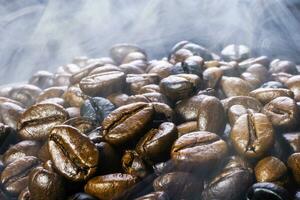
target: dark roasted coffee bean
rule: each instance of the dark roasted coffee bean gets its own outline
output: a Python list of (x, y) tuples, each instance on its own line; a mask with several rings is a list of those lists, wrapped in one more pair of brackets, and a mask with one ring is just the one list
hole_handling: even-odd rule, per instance
[(27, 156), (37, 156), (39, 150), (41, 146), (37, 141), (25, 140), (24, 140), (10, 147), (3, 155), (2, 159), (4, 164), (7, 165), (20, 158)]
[(134, 151), (130, 150), (126, 150), (122, 158), (122, 167), (125, 173), (133, 175), (140, 178), (145, 178), (149, 173), (149, 171), (146, 164), (141, 157), (141, 156)]
[(211, 67), (207, 69), (203, 72), (203, 79), (205, 83), (206, 87), (212, 88), (216, 88), (218, 85), (223, 75), (223, 71), (220, 68), (216, 67)]
[(183, 122), (188, 121), (192, 121), (197, 120), (199, 110), (198, 108), (201, 104), (202, 100), (206, 97), (208, 97), (205, 95), (196, 95), (194, 96), (183, 100), (176, 104), (175, 109), (176, 114), (177, 114), (179, 119)]
[(169, 159), (169, 154), (173, 143), (177, 138), (177, 130), (176, 125), (170, 122), (164, 122), (156, 129), (154, 128), (149, 131), (141, 138), (136, 147), (136, 151), (147, 161), (154, 162), (160, 162), (165, 161), (168, 157)]
[(47, 71), (40, 71), (36, 72), (31, 78), (30, 77), (29, 84), (35, 85), (42, 89), (44, 89), (52, 86), (53, 84), (53, 74)]
[(39, 87), (33, 85), (27, 84), (23, 85), (22, 85), (14, 87), (13, 88), (9, 93), (9, 96), (10, 98), (22, 103), (23, 105), (28, 106), (29, 106), (35, 103), (38, 96), (42, 91)]
[(198, 130), (201, 131), (206, 131), (214, 133), (221, 135), (223, 132), (225, 128), (226, 122), (224, 109), (219, 99), (215, 97), (211, 96), (205, 96), (207, 97), (203, 98), (198, 108), (198, 114), (197, 118)]
[(177, 122), (177, 119), (175, 114), (172, 108), (168, 105), (164, 103), (154, 102), (153, 101), (152, 105), (155, 111), (154, 119), (153, 121), (155, 126), (155, 123), (159, 123), (159, 124), (163, 122)]
[(243, 45), (238, 45), (233, 44), (226, 46), (221, 52), (222, 57), (227, 61), (241, 61), (249, 58), (251, 53), (249, 48), (248, 47)]
[(167, 193), (170, 198), (175, 200), (180, 199), (190, 199), (196, 196), (200, 195), (203, 188), (203, 184), (202, 181), (197, 179), (196, 177), (189, 173), (185, 172), (171, 172), (173, 173), (168, 173), (164, 175), (160, 176), (154, 180), (153, 185), (154, 190), (157, 191), (162, 191)]
[(16, 131), (10, 127), (1, 123), (0, 124), (0, 153), (2, 154), (7, 150), (10, 145), (15, 143), (17, 142), (17, 138)]
[(115, 107), (108, 99), (100, 97), (92, 97), (94, 98), (90, 98), (84, 102), (80, 109), (80, 112), (83, 117), (87, 117), (99, 123), (101, 123), (105, 117), (106, 118), (115, 108)]
[(64, 188), (63, 181), (62, 177), (52, 170), (46, 169), (42, 167), (38, 167), (34, 169), (33, 169), (30, 174), (29, 176), (28, 187), (30, 194), (30, 198), (36, 200), (49, 200), (64, 199)]
[(290, 90), (282, 88), (260, 88), (255, 90), (254, 90), (249, 93), (249, 95), (255, 98), (261, 102), (262, 104), (266, 104), (273, 100), (274, 99), (278, 97), (288, 97), (293, 98), (294, 96), (293, 92)]
[(143, 133), (148, 124), (152, 121), (154, 114), (154, 110), (152, 104), (142, 103), (135, 103), (120, 107), (109, 114), (104, 120), (102, 124), (103, 128), (103, 132), (105, 140), (114, 145), (127, 144), (125, 143), (131, 142), (138, 139)]
[(107, 96), (113, 93), (117, 92), (122, 91), (122, 88), (125, 84), (125, 75), (123, 72), (119, 72), (115, 71), (116, 72), (107, 72), (99, 74), (90, 75), (84, 78), (80, 81), (80, 89), (86, 94), (90, 96)]
[(298, 183), (296, 184), (300, 185), (300, 153), (295, 153), (291, 155), (288, 159), (288, 166), (291, 170), (293, 174), (294, 180)]
[(137, 198), (134, 200), (169, 200), (169, 198), (167, 194), (168, 193), (166, 193), (162, 191), (156, 191), (158, 192), (153, 192), (143, 196)]
[(250, 187), (246, 195), (246, 200), (292, 200), (292, 199), (287, 190), (282, 187), (272, 183), (264, 182), (266, 183), (256, 183)]
[(14, 196), (18, 195), (26, 186), (27, 188), (28, 180), (28, 175), (33, 168), (37, 166), (39, 162), (37, 158), (32, 156), (27, 156), (16, 160), (8, 165), (3, 171), (1, 174), (1, 183), (6, 192)]
[(238, 118), (231, 130), (230, 137), (233, 145), (235, 149), (239, 154), (248, 158), (257, 158), (262, 156), (273, 146), (275, 137), (272, 125), (266, 115), (258, 113), (251, 113), (245, 114)]
[(48, 141), (46, 141), (41, 147), (38, 152), (37, 155), (38, 158), (44, 162), (45, 162), (51, 159), (51, 158), (48, 148)]
[(225, 110), (225, 113), (227, 113), (229, 108), (234, 105), (241, 105), (245, 107), (247, 109), (251, 109), (257, 112), (261, 112), (260, 111), (262, 107), (261, 103), (259, 101), (252, 97), (246, 96), (235, 96), (231, 97), (221, 100), (221, 104), (222, 103)]
[(18, 200), (31, 200), (31, 196), (28, 188), (27, 186), (26, 188), (24, 188), (20, 194), (19, 193)]
[[(111, 145), (106, 142), (100, 142), (95, 144), (99, 152), (99, 159), (98, 163), (99, 163), (97, 172), (99, 172), (99, 174), (103, 174), (114, 173), (120, 170), (121, 168), (121, 158), (119, 154)], [(92, 137), (91, 140), (93, 140)]]
[(131, 74), (143, 74), (144, 72), (144, 70), (139, 68), (139, 67), (131, 63), (125, 63), (127, 64), (122, 64), (119, 66), (120, 70), (121, 71), (125, 73), (126, 75)]
[(296, 125), (299, 118), (299, 113), (298, 108), (296, 102), (292, 99), (288, 97), (277, 97), (264, 106), (263, 110), (262, 108), (262, 113), (266, 114), (272, 123), (274, 127), (281, 128), (293, 129)]
[(255, 174), (257, 182), (272, 182), (279, 185), (283, 186), (288, 182), (287, 175), (287, 168), (283, 162), (277, 158), (272, 156), (268, 156), (270, 157), (266, 157), (258, 162), (255, 167)]
[(56, 125), (62, 124), (63, 122), (67, 120), (68, 116), (68, 114), (63, 107), (60, 106), (55, 104), (37, 104), (32, 106), (23, 113), (20, 118), (18, 126), (18, 133), (22, 139), (32, 139), (37, 140), (46, 139), (49, 134), (51, 129)]
[(171, 152), (171, 156), (175, 163), (179, 165), (186, 165), (184, 166), (194, 165), (198, 168), (202, 168), (208, 170), (209, 170), (209, 166), (214, 165), (221, 161), (224, 156), (226, 155), (228, 150), (226, 142), (224, 141), (216, 134), (204, 131), (200, 131), (196, 132), (192, 132), (184, 135), (177, 139), (173, 144)]
[(297, 74), (296, 64), (290, 61), (283, 60), (277, 59), (273, 60), (270, 64), (270, 68), (269, 69), (270, 73), (278, 73), (283, 72), (291, 74)]
[(24, 111), (24, 109), (20, 106), (17, 104), (12, 103), (8, 102), (7, 102), (0, 104), (0, 119), (2, 119), (2, 122), (7, 125), (14, 129), (17, 129), (17, 123), (21, 115)]
[(98, 163), (99, 153), (95, 145), (90, 141), (88, 137), (80, 133), (78, 129), (65, 125), (61, 125), (53, 128), (49, 136), (48, 145), (50, 155), (53, 163), (58, 172), (66, 178), (73, 181), (80, 181), (85, 180), (95, 173)]
[(87, 98), (88, 97), (84, 94), (83, 93), (79, 87), (78, 84), (77, 85), (73, 85), (69, 87), (68, 88), (63, 95), (64, 100), (71, 106), (75, 107), (79, 107), (82, 106), (82, 105)]
[(220, 83), (222, 90), (227, 97), (238, 96), (248, 96), (250, 91), (252, 90), (252, 89), (248, 83), (244, 80), (240, 78), (236, 77), (231, 77), (223, 76)]
[(77, 193), (69, 197), (68, 198), (67, 200), (97, 200), (97, 199), (85, 193)]
[[(190, 50), (193, 54), (193, 55), (197, 55), (202, 57), (205, 60), (211, 60), (215, 58), (215, 55), (207, 49), (204, 47), (194, 43), (190, 42), (186, 43), (188, 44), (184, 44), (182, 48)], [(219, 56), (218, 59), (220, 59)]]
[(248, 163), (244, 160), (242, 158), (233, 156), (234, 157), (230, 157), (228, 162), (218, 175), (209, 181), (201, 195), (201, 199), (204, 200), (220, 199), (225, 200), (238, 200), (243, 199), (243, 197), (248, 188), (254, 181), (252, 169), (250, 168)]
[(103, 130), (101, 125), (100, 127), (98, 127), (90, 132), (89, 134), (88, 132), (88, 136), (91, 141), (96, 144), (99, 143), (104, 142), (103, 134)]
[(84, 188), (85, 192), (100, 199), (107, 200), (120, 198), (125, 199), (126, 196), (129, 191), (129, 189), (137, 183), (137, 177), (127, 174), (115, 173), (117, 174), (110, 174), (102, 176), (98, 176), (91, 179), (87, 182)]
[(78, 129), (81, 133), (86, 134), (95, 129), (97, 125), (95, 124), (97, 123), (89, 118), (85, 117), (75, 117), (77, 118), (72, 118), (64, 122), (65, 125), (69, 125)]

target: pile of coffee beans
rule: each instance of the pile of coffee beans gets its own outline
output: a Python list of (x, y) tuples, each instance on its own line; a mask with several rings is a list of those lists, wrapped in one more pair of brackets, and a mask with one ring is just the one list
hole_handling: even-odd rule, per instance
[(300, 67), (291, 61), (269, 58), (265, 56), (255, 57), (249, 48), (243, 45), (228, 45), (218, 54), (192, 42), (183, 41), (176, 44), (170, 51), (169, 55), (159, 60), (149, 60), (145, 51), (140, 47), (129, 44), (117, 44), (110, 49), (110, 56), (97, 58), (77, 57), (71, 63), (58, 67), (55, 72), (39, 71), (34, 74), (27, 83), (2, 86), (0, 92), (0, 199), (37, 200), (113, 200), (117, 199), (128, 200), (285, 200), (300, 200)]

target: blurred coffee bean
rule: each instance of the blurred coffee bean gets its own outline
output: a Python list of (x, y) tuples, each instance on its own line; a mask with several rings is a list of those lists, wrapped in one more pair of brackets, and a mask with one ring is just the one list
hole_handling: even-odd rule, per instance
[(69, 107), (67, 108), (66, 109), (67, 114), (68, 112), (69, 118), (81, 117), (80, 116), (80, 108), (76, 107)]
[(187, 133), (193, 132), (197, 131), (198, 128), (197, 121), (192, 121), (188, 122), (185, 122), (181, 124), (180, 124), (177, 126), (178, 134), (179, 137)]
[(258, 78), (258, 80), (262, 83), (266, 82), (270, 77), (269, 78), (270, 74), (268, 72), (267, 66), (265, 65), (258, 64), (255, 64), (251, 65), (251, 66), (247, 68), (246, 72), (253, 74), (254, 76)]
[(222, 70), (222, 74), (223, 76), (234, 77), (238, 77), (240, 75), (238, 70), (236, 62), (235, 61), (233, 65), (222, 65), (218, 68)]
[[(98, 150), (99, 154), (99, 159), (98, 163), (97, 172), (99, 172), (99, 174), (103, 174), (114, 173), (120, 171), (121, 167), (121, 158), (119, 154), (111, 145), (106, 142), (100, 142), (95, 144)], [(88, 136), (93, 140), (90, 135)]]
[(261, 88), (272, 88), (276, 89), (277, 88), (284, 88), (284, 86), (281, 82), (275, 81), (269, 81), (267, 82), (262, 85), (261, 84)]
[(119, 107), (125, 105), (128, 100), (129, 96), (127, 94), (121, 93), (115, 93), (110, 95), (106, 98), (108, 99), (117, 107)]
[(145, 53), (141, 52), (130, 52), (132, 53), (128, 53), (124, 58), (122, 62), (123, 63), (131, 63), (133, 61), (140, 60), (147, 61), (147, 55)]
[(199, 169), (200, 167), (206, 170), (210, 170), (209, 166), (214, 165), (221, 161), (227, 153), (228, 150), (226, 142), (224, 141), (216, 134), (204, 131), (200, 131), (196, 132), (193, 132), (185, 134), (179, 138), (175, 141), (172, 147), (171, 154), (172, 159), (174, 160), (176, 164), (180, 165), (184, 165), (186, 167), (190, 167), (195, 166)]
[(31, 78), (30, 77), (29, 84), (35, 85), (42, 89), (43, 89), (53, 86), (53, 74), (47, 71), (40, 71), (36, 72)]
[(205, 95), (196, 95), (189, 98), (183, 100), (177, 103), (175, 107), (175, 111), (178, 116), (178, 117), (182, 122), (189, 121), (197, 120), (199, 109), (198, 109), (201, 104), (202, 100), (208, 96)]
[(261, 102), (262, 104), (266, 104), (273, 100), (274, 99), (278, 97), (288, 97), (293, 98), (294, 96), (293, 92), (290, 90), (282, 88), (260, 88), (255, 90), (254, 90), (249, 93), (249, 95), (255, 98)]
[(215, 55), (213, 55), (213, 53), (206, 48), (197, 44), (190, 42), (189, 42), (185, 44), (181, 47), (188, 50), (192, 52), (194, 54), (192, 55), (197, 55), (201, 57), (206, 61), (209, 60), (213, 60)]
[(126, 75), (131, 74), (142, 74), (145, 72), (137, 66), (131, 63), (126, 63), (128, 64), (122, 64), (119, 66), (120, 70), (121, 71), (125, 73)]
[(28, 181), (28, 175), (32, 169), (36, 167), (39, 163), (38, 159), (35, 157), (31, 156), (27, 156), (18, 159), (6, 166), (6, 167), (1, 174), (1, 176), (0, 180), (3, 187), (6, 191), (8, 193), (11, 195), (16, 196), (26, 187), (27, 187)]
[(244, 106), (237, 104), (238, 105), (234, 105), (229, 108), (228, 113), (228, 119), (231, 126), (233, 126), (235, 122), (236, 122), (238, 118), (244, 114), (247, 114), (247, 110)]
[(152, 92), (156, 92), (160, 93), (160, 89), (159, 85), (153, 84), (150, 84), (142, 86), (139, 90), (139, 94), (147, 93)]
[(34, 169), (33, 169), (29, 175), (28, 187), (30, 194), (30, 198), (36, 200), (49, 200), (64, 199), (64, 192), (63, 181), (62, 177), (57, 174), (57, 173), (53, 171), (48, 169), (44, 169), (43, 167), (38, 167)]
[(63, 107), (66, 107), (67, 106), (66, 103), (63, 98), (50, 98), (39, 102), (39, 104), (55, 104), (59, 105)]
[(131, 53), (134, 52), (139, 52), (145, 54), (144, 50), (137, 46), (136, 45), (123, 43), (124, 44), (117, 44), (112, 47), (111, 46), (110, 53), (110, 57), (118, 64), (122, 63), (126, 56)]
[(150, 63), (150, 64), (147, 69), (147, 73), (150, 74), (157, 74), (160, 78), (161, 79), (165, 78), (173, 74), (173, 70), (174, 66), (170, 63), (166, 61), (158, 61), (156, 62)]
[(158, 192), (153, 192), (143, 196), (137, 198), (134, 200), (169, 200), (169, 198), (167, 194), (168, 193), (166, 193), (162, 191), (156, 191)]
[(85, 192), (100, 199), (106, 200), (122, 198), (120, 199), (126, 199), (126, 196), (132, 186), (133, 188), (134, 184), (136, 184), (138, 180), (137, 177), (127, 174), (115, 173), (117, 174), (110, 174), (101, 176), (97, 176), (89, 180), (86, 184), (84, 188)]
[(90, 71), (88, 75), (92, 75), (106, 72), (116, 71), (120, 71), (122, 70), (118, 67), (114, 65), (108, 64), (104, 64), (106, 65), (99, 66)]
[(290, 61), (283, 60), (277, 59), (273, 60), (270, 64), (270, 68), (269, 69), (270, 73), (278, 73), (283, 72), (291, 74), (297, 74), (297, 71), (295, 63), (294, 63)]
[(180, 49), (173, 53), (170, 59), (170, 62), (174, 64), (179, 63), (184, 61), (189, 57), (193, 56), (193, 53), (189, 50), (181, 48), (182, 49)]
[(248, 163), (244, 160), (242, 158), (233, 156), (234, 157), (230, 157), (228, 162), (218, 175), (211, 179), (207, 185), (205, 186), (204, 190), (201, 195), (201, 199), (204, 200), (218, 199), (227, 200), (238, 200), (243, 199), (244, 195), (248, 188), (253, 182), (254, 180), (253, 176), (253, 172)]
[(0, 153), (2, 154), (7, 150), (9, 146), (16, 143), (17, 142), (17, 138), (16, 131), (10, 127), (2, 123), (0, 123)]
[(242, 45), (238, 45), (233, 44), (226, 46), (221, 52), (222, 57), (227, 61), (242, 61), (249, 58), (251, 53), (250, 49), (246, 46)]
[(28, 106), (29, 106), (35, 103), (38, 96), (42, 91), (40, 88), (34, 85), (27, 84), (23, 84), (12, 88), (9, 93), (9, 97), (12, 99), (22, 103), (23, 105)]
[(67, 88), (68, 87), (62, 86), (58, 87), (50, 87), (42, 91), (39, 95), (36, 100), (37, 103), (50, 98), (61, 97), (62, 97)]
[(24, 105), (22, 103), (9, 98), (4, 97), (0, 97), (0, 103), (2, 104), (3, 103), (7, 103), (5, 102), (10, 103), (12, 103), (17, 105), (23, 108), (24, 108)]
[(70, 84), (70, 79), (71, 75), (69, 74), (54, 74), (54, 81), (53, 86), (66, 86)]
[(101, 61), (94, 61), (96, 62), (91, 62), (91, 63), (87, 65), (82, 68), (77, 72), (71, 75), (69, 79), (70, 84), (74, 85), (75, 84), (79, 83), (82, 79), (88, 76), (91, 72), (93, 70), (104, 65), (105, 65), (105, 63)]
[(90, 75), (84, 78), (80, 81), (80, 89), (86, 94), (92, 96), (107, 96), (112, 93), (122, 91), (122, 86), (126, 85), (125, 84), (125, 74), (122, 72), (105, 72), (105, 73)]
[(2, 160), (5, 165), (7, 165), (20, 158), (27, 156), (34, 156), (36, 157), (41, 146), (37, 141), (28, 140), (24, 140), (10, 147), (3, 155)]
[(130, 174), (137, 177), (142, 178), (146, 177), (149, 173), (149, 171), (146, 164), (143, 160), (139, 154), (134, 151), (130, 150), (126, 150), (122, 158), (122, 167), (125, 173)]
[(49, 134), (50, 130), (56, 125), (62, 124), (63, 122), (67, 120), (68, 116), (68, 114), (63, 107), (60, 106), (55, 104), (49, 104), (38, 104), (34, 105), (29, 108), (21, 115), (18, 126), (18, 131), (19, 136), (23, 139), (28, 139), (39, 140), (46, 139)]
[(21, 115), (24, 111), (24, 108), (16, 104), (8, 102), (7, 102), (0, 104), (0, 119), (2, 119), (2, 122), (7, 125), (14, 129), (17, 129), (17, 123)]
[(65, 125), (69, 125), (73, 127), (78, 129), (81, 133), (86, 134), (95, 129), (97, 125), (95, 121), (91, 120), (90, 118), (84, 117), (75, 117), (77, 118), (72, 118), (64, 122)]
[(49, 136), (48, 143), (49, 152), (53, 163), (58, 172), (66, 178), (73, 181), (80, 181), (85, 180), (93, 175), (96, 171), (99, 156), (98, 153), (99, 153), (95, 145), (90, 141), (88, 137), (80, 133), (78, 129), (65, 125), (60, 125), (53, 128)]
[(266, 114), (272, 123), (274, 127), (279, 128), (293, 129), (296, 125), (299, 118), (299, 113), (298, 108), (296, 102), (292, 99), (288, 97), (277, 97), (264, 106), (263, 110), (262, 108), (262, 113)]
[(248, 96), (252, 88), (250, 86), (246, 81), (240, 78), (236, 77), (231, 77), (223, 76), (220, 83), (222, 90), (225, 94), (227, 97), (238, 96)]
[(19, 193), (18, 200), (30, 200), (31, 198), (31, 197), (28, 187), (24, 188), (20, 194)]
[(246, 200), (258, 200), (262, 199), (275, 200), (292, 200), (292, 199), (287, 190), (282, 187), (277, 185), (273, 183), (263, 182), (265, 183), (256, 183), (251, 186), (248, 190), (247, 194), (246, 195)]
[(297, 76), (291, 76), (293, 77), (289, 78), (285, 84), (294, 94), (294, 98), (297, 102), (300, 101), (300, 75), (295, 75)]
[(86, 65), (86, 62), (90, 59), (86, 56), (76, 56), (78, 57), (74, 57), (72, 61), (72, 63), (75, 63), (73, 64), (80, 66), (78, 67), (82, 67)]
[(136, 151), (142, 156), (142, 158), (151, 163), (153, 162), (155, 163), (164, 161), (169, 158), (169, 154), (173, 143), (177, 138), (177, 130), (176, 125), (170, 122), (163, 122), (157, 129), (153, 128), (150, 130), (141, 138), (136, 147)]
[(255, 89), (259, 87), (265, 80), (266, 79), (259, 79), (259, 77), (252, 73), (248, 72), (245, 72), (241, 74), (240, 78), (247, 82), (249, 86), (253, 89)]
[(259, 64), (263, 66), (268, 67), (270, 62), (269, 58), (265, 56), (259, 56), (261, 57), (254, 58), (250, 58), (243, 61), (238, 64), (240, 69), (243, 71), (244, 71), (251, 66), (257, 64)]
[(300, 184), (300, 153), (295, 153), (290, 156), (289, 156), (287, 164), (288, 164), (288, 166), (292, 172), (294, 179), (297, 183), (299, 186)]
[(272, 182), (279, 185), (283, 186), (288, 182), (287, 173), (287, 168), (283, 162), (277, 158), (272, 156), (268, 156), (270, 157), (266, 157), (258, 162), (255, 167), (255, 174), (257, 182)]
[(125, 143), (132, 142), (137, 139), (144, 133), (146, 126), (152, 121), (154, 114), (154, 110), (152, 104), (142, 103), (135, 103), (133, 104), (126, 105), (118, 108), (112, 112), (106, 117), (102, 123), (103, 128), (103, 132), (105, 140), (114, 145), (127, 144)]
[(186, 172), (171, 172), (173, 173), (168, 173), (164, 175), (160, 176), (155, 179), (153, 183), (153, 187), (155, 191), (162, 191), (167, 193), (170, 198), (175, 200), (180, 199), (191, 199), (196, 196), (197, 196), (202, 193), (201, 192), (203, 188), (203, 182), (191, 174)]
[(258, 113), (253, 113), (249, 112), (248, 114), (245, 114), (238, 118), (231, 130), (230, 137), (233, 145), (235, 149), (239, 154), (248, 158), (258, 158), (262, 156), (273, 146), (274, 142), (274, 137), (275, 137), (272, 125), (266, 115)]
[(199, 56), (189, 56), (191, 57), (186, 58), (184, 62), (180, 63), (182, 68), (183, 68), (184, 73), (191, 74), (195, 74), (201, 77), (203, 72), (203, 63), (204, 65), (203, 59)]
[(45, 162), (51, 159), (51, 158), (48, 147), (48, 141), (46, 141), (41, 147), (37, 153), (37, 157), (42, 161)]
[(69, 197), (68, 198), (67, 200), (97, 200), (97, 199), (85, 193), (77, 193)]
[(288, 142), (288, 144), (293, 151), (293, 153), (295, 153), (300, 152), (300, 132), (294, 132), (292, 133), (284, 133), (283, 135), (284, 139)]
[(227, 113), (229, 108), (234, 105), (241, 105), (245, 107), (247, 109), (251, 109), (257, 112), (260, 112), (262, 105), (259, 101), (252, 97), (246, 96), (235, 96), (231, 97), (221, 100), (221, 102), (223, 105), (225, 112), (226, 113)]
[(218, 86), (218, 85), (223, 75), (223, 71), (219, 68), (217, 67), (211, 67), (207, 69), (203, 72), (203, 79), (205, 83), (206, 87), (213, 88), (219, 87)]
[[(83, 67), (83, 63), (74, 64), (70, 63), (72, 64), (66, 64), (58, 67), (56, 71), (57, 74), (69, 74), (71, 75), (78, 72), (79, 70), (80, 72), (80, 67)], [(84, 62), (83, 59), (82, 62)]]
[(82, 91), (79, 87), (78, 85), (73, 85), (69, 87), (68, 88), (63, 95), (64, 100), (71, 106), (74, 107), (80, 107), (84, 102), (87, 98), (87, 97)]
[(158, 81), (159, 77), (155, 74), (128, 74), (126, 78), (126, 82), (128, 86), (129, 90), (131, 93), (132, 94), (138, 94), (141, 88), (144, 86), (151, 84), (157, 84), (159, 80)]

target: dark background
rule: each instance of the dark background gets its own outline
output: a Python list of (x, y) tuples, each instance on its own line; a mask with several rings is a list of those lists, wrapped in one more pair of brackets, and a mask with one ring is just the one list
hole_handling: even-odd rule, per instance
[(160, 58), (166, 55), (169, 49), (177, 42), (181, 40), (190, 40), (205, 46), (219, 53), (223, 46), (231, 43), (244, 44), (250, 47), (255, 55), (265, 55), (287, 59), (300, 63), (300, 0), (209, 0), (187, 1), (174, 0), (170, 1), (152, 0), (106, 0), (95, 1), (91, 0), (8, 0), (0, 0), (0, 83), (18, 82), (26, 80), (31, 74), (40, 69), (55, 71), (56, 67), (70, 62), (74, 56), (85, 55), (91, 57), (106, 56), (111, 45), (122, 42), (136, 43), (146, 49), (151, 58)]

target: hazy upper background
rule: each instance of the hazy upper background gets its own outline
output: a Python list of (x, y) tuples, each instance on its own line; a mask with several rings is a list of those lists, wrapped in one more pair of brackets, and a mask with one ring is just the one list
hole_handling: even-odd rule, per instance
[(46, 69), (52, 71), (58, 66), (70, 62), (74, 56), (85, 55), (92, 57), (106, 56), (110, 45), (121, 42), (135, 43), (145, 48), (152, 58), (159, 58), (166, 54), (173, 44), (181, 40), (191, 40), (217, 51), (226, 44), (237, 43), (248, 45), (258, 54), (281, 57), (300, 62), (300, 16), (299, 9), (295, 6), (299, 0), (169, 0), (38, 0), (0, 0), (0, 83), (26, 80), (36, 69)]

